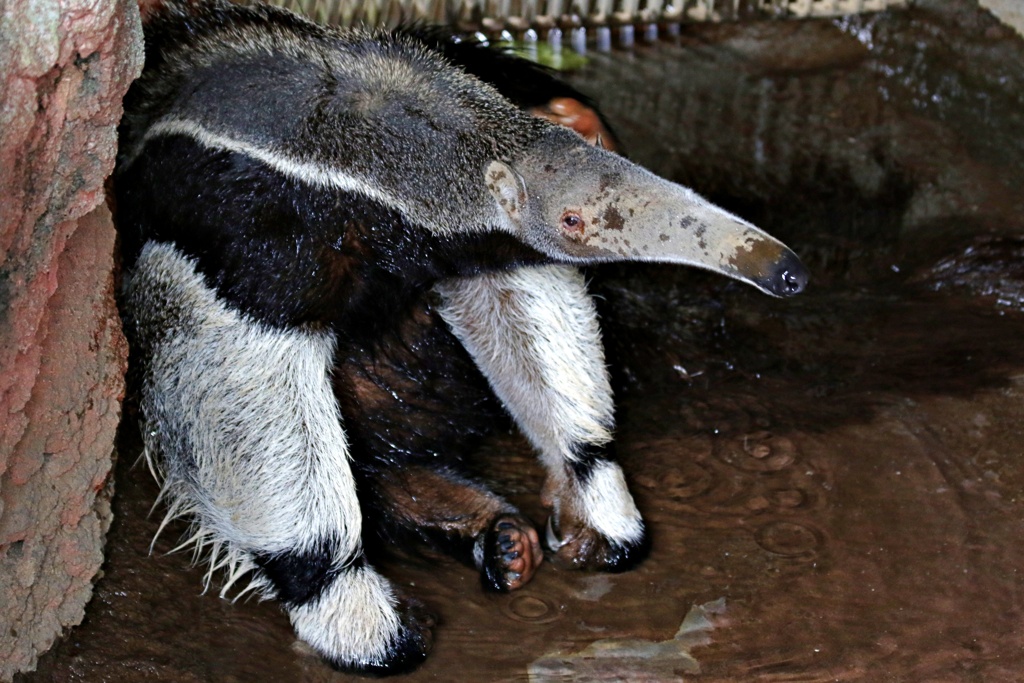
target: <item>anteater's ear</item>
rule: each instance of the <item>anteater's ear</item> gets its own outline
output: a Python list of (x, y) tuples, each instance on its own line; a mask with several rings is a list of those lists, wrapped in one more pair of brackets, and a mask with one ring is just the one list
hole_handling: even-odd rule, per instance
[(520, 226), (522, 221), (522, 213), (525, 208), (528, 196), (525, 181), (521, 175), (508, 165), (500, 161), (490, 161), (485, 171), (485, 177), (488, 189), (491, 194), (516, 226)]

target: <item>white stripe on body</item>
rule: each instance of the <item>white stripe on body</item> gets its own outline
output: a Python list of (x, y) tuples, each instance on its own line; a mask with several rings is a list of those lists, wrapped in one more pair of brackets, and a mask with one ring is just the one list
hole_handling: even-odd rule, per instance
[(170, 118), (164, 118), (151, 125), (130, 155), (121, 164), (126, 167), (133, 163), (149, 141), (163, 136), (180, 135), (191, 138), (206, 148), (238, 153), (259, 161), (286, 176), (316, 188), (331, 188), (358, 193), (410, 216), (411, 209), (405, 202), (363, 179), (345, 173), (337, 169), (293, 158), (283, 153), (213, 131), (194, 121)]

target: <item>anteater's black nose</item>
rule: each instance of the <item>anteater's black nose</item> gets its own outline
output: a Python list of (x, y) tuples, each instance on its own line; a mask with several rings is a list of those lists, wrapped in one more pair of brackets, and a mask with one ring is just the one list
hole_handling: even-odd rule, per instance
[(773, 272), (765, 284), (767, 289), (773, 294), (782, 297), (795, 295), (803, 291), (807, 284), (809, 277), (809, 273), (796, 255), (788, 251), (776, 265)]

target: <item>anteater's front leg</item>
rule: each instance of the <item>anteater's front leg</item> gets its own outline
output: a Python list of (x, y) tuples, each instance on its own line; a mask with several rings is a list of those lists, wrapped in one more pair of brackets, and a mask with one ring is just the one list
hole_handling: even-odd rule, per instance
[(129, 332), (146, 362), (141, 399), (147, 452), (164, 475), (164, 495), (172, 514), (193, 516), (197, 542), (213, 549), (212, 567), (227, 566), (230, 581), (251, 568), (259, 587), (282, 601), (299, 636), (341, 669), (386, 674), (411, 668), (424, 658), (431, 637), (423, 620), (363, 558), (361, 516), (337, 403), (328, 377), (335, 350), (333, 334), (322, 331), (274, 328), (254, 321), (222, 303), (194, 269), (193, 263), (171, 245), (149, 243), (127, 278), (124, 301)]
[(644, 524), (629, 492), (621, 469), (610, 454), (614, 411), (595, 308), (577, 268), (548, 265), (445, 281), (437, 287), (443, 299), (442, 315), (476, 361), (500, 399), (538, 451), (548, 473), (543, 498), (552, 509), (548, 537), (558, 559), (573, 566), (614, 571), (629, 568), (645, 554), (648, 542)]

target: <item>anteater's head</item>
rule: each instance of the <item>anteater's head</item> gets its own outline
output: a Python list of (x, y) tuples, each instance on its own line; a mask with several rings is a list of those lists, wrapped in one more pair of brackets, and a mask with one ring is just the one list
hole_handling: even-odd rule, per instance
[(535, 249), (557, 260), (585, 264), (615, 261), (645, 261), (679, 263), (708, 269), (751, 284), (772, 296), (789, 296), (803, 291), (809, 275), (797, 256), (779, 241), (749, 223), (708, 202), (689, 189), (667, 181), (614, 154), (587, 144), (574, 133), (553, 127), (509, 162), (491, 161), (483, 171), (488, 190), (505, 214), (510, 228)]

